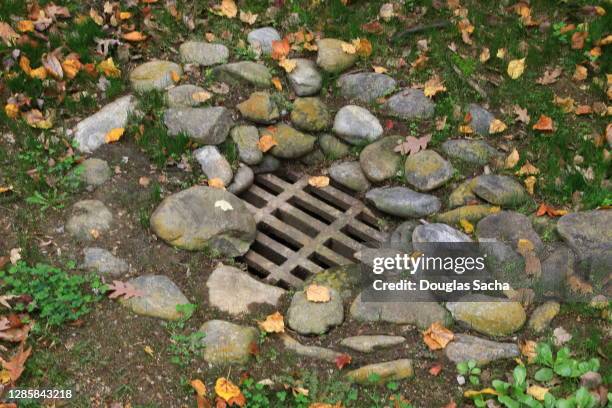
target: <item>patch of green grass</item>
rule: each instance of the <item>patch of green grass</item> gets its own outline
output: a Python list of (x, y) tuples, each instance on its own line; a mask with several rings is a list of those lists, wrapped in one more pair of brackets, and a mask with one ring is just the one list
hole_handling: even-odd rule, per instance
[(75, 24), (70, 27), (69, 31), (63, 34), (67, 46), (74, 52), (78, 53), (83, 63), (88, 63), (93, 61), (93, 54), (91, 47), (95, 42), (93, 41), (97, 38), (101, 39), (105, 37), (105, 35), (100, 26), (99, 26), (90, 18), (88, 18), (79, 24)]

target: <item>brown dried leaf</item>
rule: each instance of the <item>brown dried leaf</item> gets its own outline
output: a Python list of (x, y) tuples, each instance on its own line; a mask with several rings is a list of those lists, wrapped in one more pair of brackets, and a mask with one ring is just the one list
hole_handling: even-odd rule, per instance
[(536, 80), (536, 83), (543, 85), (548, 85), (557, 82), (563, 70), (559, 67), (554, 68), (556, 69), (550, 70), (545, 70), (544, 75)]
[(24, 351), (24, 342), (22, 342), (19, 347), (17, 353), (8, 361), (3, 360), (5, 359), (0, 358), (3, 368), (9, 372), (10, 378), (13, 384), (17, 381), (23, 372), (25, 368), (25, 363), (31, 354), (32, 348), (30, 347)]
[(544, 132), (552, 132), (553, 130), (553, 123), (552, 118), (549, 117), (545, 115), (541, 115), (537, 122), (531, 127), (535, 130), (538, 130)]
[(259, 327), (264, 331), (268, 333), (281, 333), (285, 332), (284, 319), (283, 315), (276, 311), (275, 313), (268, 315), (264, 321), (258, 322)]
[(318, 303), (328, 303), (331, 299), (331, 293), (328, 287), (316, 284), (312, 284), (307, 287), (305, 291), (306, 295), (306, 299), (311, 302)]
[(114, 280), (112, 284), (108, 285), (110, 291), (109, 298), (114, 299), (121, 297), (125, 299), (129, 299), (135, 297), (139, 297), (143, 296), (142, 292), (136, 289), (131, 283)]
[(395, 152), (399, 152), (403, 155), (411, 155), (415, 154), (420, 151), (426, 149), (428, 144), (431, 140), (431, 135), (427, 135), (422, 137), (418, 138), (411, 136), (407, 136), (405, 140), (399, 143), (394, 149)]
[(453, 332), (443, 326), (438, 322), (434, 322), (423, 334), (423, 339), (426, 344), (431, 350), (435, 350), (444, 349), (448, 344), (448, 343), (454, 339), (454, 335)]
[(278, 144), (274, 137), (270, 134), (263, 134), (265, 135), (261, 136), (257, 144), (259, 150), (265, 153)]

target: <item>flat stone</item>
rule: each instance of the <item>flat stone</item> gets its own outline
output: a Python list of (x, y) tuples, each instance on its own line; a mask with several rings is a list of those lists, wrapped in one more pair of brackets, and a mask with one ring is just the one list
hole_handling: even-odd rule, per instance
[(456, 302), (447, 302), (446, 307), (451, 313), (454, 319), (466, 325), (472, 329), (480, 333), (491, 336), (507, 336), (517, 331), (522, 327), (526, 320), (526, 313), (522, 306), (519, 302), (508, 301), (507, 299), (495, 298), (484, 295), (469, 295)]
[(423, 191), (430, 191), (439, 187), (446, 183), (452, 177), (454, 169), (451, 164), (434, 151), (430, 150), (425, 150), (412, 155), (408, 156), (405, 162), (405, 178), (407, 182), (418, 190)]
[(418, 249), (416, 244), (425, 243), (468, 242), (472, 242), (472, 239), (466, 234), (445, 224), (439, 223), (432, 223), (428, 224), (420, 225), (413, 230), (412, 240), (413, 246)]
[(567, 278), (574, 274), (575, 268), (576, 257), (573, 251), (567, 247), (563, 246), (552, 252), (542, 263), (542, 273), (540, 279), (540, 283), (545, 291), (550, 291), (554, 294), (560, 294), (564, 292)]
[(318, 141), (319, 145), (325, 156), (333, 160), (343, 158), (350, 154), (350, 147), (345, 143), (339, 139), (334, 136), (330, 134), (325, 133), (320, 136)]
[(537, 333), (541, 333), (549, 326), (551, 322), (554, 318), (559, 313), (560, 309), (560, 304), (554, 301), (550, 301), (541, 305), (534, 310), (530, 318), (528, 323), (528, 327)]
[(388, 75), (369, 72), (364, 73), (348, 74), (343, 75), (338, 79), (337, 84), (340, 90), (341, 95), (345, 98), (367, 104), (374, 103), (377, 99), (392, 93), (396, 86), (396, 81)]
[(420, 218), (438, 212), (440, 208), (441, 204), (438, 198), (434, 196), (416, 192), (405, 187), (383, 187), (370, 190), (366, 195), (366, 200), (372, 204), (379, 210), (385, 213), (402, 218)]
[(83, 268), (87, 270), (94, 271), (104, 275), (108, 275), (116, 277), (126, 273), (129, 269), (128, 264), (123, 260), (114, 256), (114, 255), (105, 249), (94, 247), (84, 248), (84, 257)]
[[(247, 209), (243, 201), (232, 194), (223, 190), (204, 186), (195, 186), (165, 198), (153, 213), (150, 219), (151, 228), (155, 234), (168, 243), (181, 249), (194, 250), (210, 249), (218, 252), (223, 255), (234, 256), (242, 255), (247, 252), (256, 235), (256, 225), (253, 216)], [(232, 210), (224, 210), (228, 203)]]
[(202, 93), (207, 92), (204, 88), (197, 86), (189, 84), (184, 84), (168, 89), (167, 94), (167, 102), (169, 107), (174, 108), (185, 108), (198, 106), (202, 103), (196, 99), (194, 96)]
[(170, 320), (179, 320), (183, 315), (177, 310), (177, 306), (188, 304), (188, 300), (176, 285), (166, 275), (143, 275), (129, 280), (128, 283), (134, 287), (142, 295), (127, 299), (123, 298), (119, 300), (121, 304), (129, 308), (136, 314)]
[(66, 230), (70, 235), (78, 240), (85, 241), (91, 241), (95, 239), (97, 235), (105, 232), (109, 230), (113, 221), (113, 216), (109, 209), (100, 201), (96, 200), (81, 200), (73, 205), (71, 211), (71, 215), (66, 224)]
[(300, 343), (285, 333), (281, 337), (285, 349), (289, 350), (301, 356), (329, 362), (335, 362), (337, 358), (342, 356), (343, 354), (330, 349), (317, 346), (308, 346)]
[(246, 272), (230, 266), (219, 264), (213, 271), (208, 279), (206, 285), (208, 289), (208, 300), (210, 304), (224, 312), (234, 315), (238, 315), (248, 313), (250, 305), (259, 304), (265, 304), (273, 306), (277, 305), (280, 298), (285, 292), (283, 289), (263, 283), (253, 278)]
[(369, 180), (375, 183), (378, 183), (394, 177), (398, 174), (402, 160), (402, 156), (394, 150), (398, 142), (403, 138), (399, 136), (387, 136), (367, 146), (361, 151), (359, 159), (362, 169)]
[(295, 127), (302, 130), (312, 132), (320, 132), (330, 127), (331, 117), (327, 107), (320, 98), (314, 97), (307, 97), (305, 98), (296, 98), (293, 104), (293, 109), (291, 113), (291, 120)]
[(329, 331), (333, 327), (341, 324), (344, 319), (344, 312), (341, 296), (334, 289), (330, 289), (331, 295), (330, 302), (318, 303), (308, 301), (304, 292), (300, 291), (295, 293), (292, 299), (291, 304), (287, 312), (287, 321), (290, 328), (301, 334), (309, 335), (310, 334), (323, 334)]
[(287, 74), (289, 82), (297, 96), (308, 96), (317, 94), (321, 90), (322, 84), (322, 77), (316, 66), (315, 62), (307, 59), (299, 58), (297, 59), (292, 59), (292, 61), (296, 63), (296, 67), (291, 72)]
[(414, 325), (421, 329), (425, 329), (435, 322), (442, 322), (445, 324), (453, 323), (449, 313), (439, 304), (433, 301), (429, 302), (389, 301), (383, 301), (379, 302), (371, 301), (362, 301), (362, 294), (359, 294), (352, 303), (350, 309), (350, 314), (352, 318), (358, 321), (369, 322), (383, 322), (406, 325)]
[(460, 184), (453, 190), (449, 196), (448, 201), (448, 205), (450, 208), (461, 207), (459, 206), (469, 205), (483, 202), (473, 193), (473, 187), (475, 184), (475, 179), (470, 179), (465, 181)]
[(195, 158), (200, 165), (204, 173), (209, 180), (215, 178), (222, 180), (225, 186), (229, 185), (231, 183), (233, 176), (233, 172), (231, 166), (225, 157), (221, 154), (216, 146), (204, 146), (194, 151), (193, 154)]
[(256, 50), (261, 50), (262, 53), (267, 55), (272, 53), (272, 45), (273, 41), (280, 41), (281, 37), (277, 30), (272, 27), (263, 27), (250, 31), (247, 36), (247, 40), (250, 45)]
[(505, 176), (489, 174), (476, 177), (472, 189), (475, 194), (489, 203), (505, 207), (516, 207), (521, 205), (528, 201), (529, 197), (523, 186), (518, 182), (512, 178)]
[(232, 140), (236, 143), (238, 150), (239, 160), (249, 165), (255, 165), (260, 163), (263, 159), (263, 152), (258, 147), (259, 133), (256, 127), (252, 126), (237, 126), (232, 129), (230, 133)]
[(258, 332), (255, 328), (238, 325), (233, 323), (221, 320), (210, 320), (203, 324), (199, 330), (205, 334), (202, 343), (204, 347), (203, 357), (205, 361), (214, 365), (243, 364), (248, 362), (252, 355), (252, 343), (257, 341)]
[(164, 114), (164, 124), (167, 126), (169, 135), (175, 136), (182, 133), (194, 140), (201, 143), (209, 145), (216, 145), (224, 142), (233, 124), (231, 113), (226, 107), (209, 107), (207, 108), (171, 108), (166, 110)]
[(368, 144), (377, 140), (383, 135), (383, 129), (378, 119), (366, 109), (355, 105), (348, 105), (341, 108), (337, 113), (334, 120), (333, 131), (336, 135), (351, 144), (356, 145)]
[(270, 154), (265, 154), (262, 161), (257, 165), (252, 167), (254, 174), (271, 173), (277, 171), (281, 166), (280, 160)]
[(176, 75), (182, 75), (183, 71), (180, 65), (170, 61), (158, 60), (154, 60), (142, 64), (138, 66), (130, 73), (129, 78), (133, 89), (137, 92), (146, 92), (154, 90), (162, 90), (174, 84), (173, 74)]
[(104, 160), (94, 158), (90, 158), (83, 161), (77, 168), (77, 172), (81, 181), (90, 186), (100, 186), (110, 179), (112, 173), (108, 163)]
[(501, 211), (490, 215), (480, 220), (476, 226), (476, 234), (479, 239), (494, 239), (498, 241), (506, 243), (516, 250), (518, 247), (518, 241), (522, 239), (531, 241), (538, 253), (543, 249), (543, 244), (540, 238), (533, 228), (529, 218), (519, 213), (511, 211)]
[(407, 88), (404, 89), (390, 97), (385, 103), (382, 108), (388, 115), (402, 119), (412, 120), (417, 119), (428, 119), (433, 117), (435, 105), (433, 101), (425, 96), (422, 90)]
[(441, 146), (442, 151), (450, 158), (468, 163), (482, 166), (488, 163), (493, 157), (501, 157), (501, 153), (486, 142), (481, 140), (459, 139), (454, 140), (446, 140)]
[(204, 66), (209, 66), (226, 63), (229, 57), (229, 50), (224, 44), (215, 44), (198, 41), (187, 41), (179, 46), (179, 52), (183, 63), (189, 63), (198, 64)]
[(233, 194), (238, 195), (249, 189), (252, 185), (254, 181), (254, 172), (250, 167), (245, 165), (241, 163), (238, 168), (235, 175), (232, 183), (227, 187), (227, 191)]
[(259, 87), (270, 87), (272, 76), (268, 68), (264, 65), (249, 61), (241, 61), (222, 65), (215, 68), (213, 72), (214, 72), (219, 80), (229, 82), (247, 83)]
[(349, 46), (350, 44), (337, 39), (322, 39), (317, 41), (318, 50), (317, 61), (317, 65), (327, 72), (332, 73), (339, 73), (351, 67), (357, 60), (357, 55), (344, 52), (342, 45)]
[(513, 343), (501, 343), (465, 334), (455, 334), (454, 340), (447, 345), (445, 349), (446, 358), (455, 363), (459, 363), (474, 360), (479, 366), (483, 366), (497, 360), (508, 359), (513, 359), (520, 356), (520, 352), (518, 346)]
[(269, 152), (274, 156), (283, 159), (291, 159), (298, 158), (305, 155), (313, 150), (316, 140), (314, 136), (303, 133), (285, 124), (280, 124), (273, 129), (263, 128), (259, 130), (261, 136), (270, 135), (276, 140), (277, 144)]
[(359, 384), (371, 384), (371, 379), (373, 376), (380, 379), (374, 383), (382, 384), (391, 381), (399, 381), (414, 376), (412, 360), (408, 359), (401, 359), (392, 361), (367, 365), (351, 371), (346, 374), (348, 379)]
[(106, 105), (95, 114), (79, 122), (73, 130), (73, 138), (77, 145), (78, 150), (86, 153), (90, 153), (106, 143), (106, 134), (113, 129), (118, 128), (126, 128), (129, 116), (136, 107), (136, 99), (131, 95), (127, 95), (116, 100)]
[(472, 118), (470, 124), (473, 130), (477, 133), (481, 135), (489, 135), (489, 131), (491, 122), (495, 119), (494, 115), (479, 105), (475, 104), (470, 104), (468, 107), (468, 111)]
[(500, 211), (500, 207), (483, 204), (481, 205), (469, 205), (460, 207), (437, 215), (436, 220), (442, 223), (453, 225), (459, 224), (461, 220), (466, 220), (473, 224), (475, 224), (489, 215), (497, 213)]
[(236, 106), (244, 118), (259, 124), (270, 124), (275, 122), (280, 116), (278, 107), (268, 92), (253, 92), (248, 99), (240, 103)]
[(343, 339), (340, 344), (345, 347), (364, 353), (370, 353), (378, 349), (385, 348), (389, 348), (404, 343), (406, 339), (400, 336), (376, 335), (364, 335), (360, 336), (354, 336)]
[(405, 253), (412, 253), (412, 238), (413, 232), (416, 227), (421, 224), (414, 220), (409, 220), (405, 221), (396, 227), (394, 231), (390, 234), (388, 242), (390, 247), (392, 248), (401, 250)]
[(321, 150), (317, 147), (315, 147), (314, 150), (299, 158), (300, 163), (305, 164), (309, 166), (317, 166), (325, 161), (325, 156)]
[(354, 191), (363, 192), (369, 190), (370, 184), (363, 172), (360, 165), (356, 160), (352, 162), (346, 162), (333, 164), (329, 170), (329, 176), (338, 183)]

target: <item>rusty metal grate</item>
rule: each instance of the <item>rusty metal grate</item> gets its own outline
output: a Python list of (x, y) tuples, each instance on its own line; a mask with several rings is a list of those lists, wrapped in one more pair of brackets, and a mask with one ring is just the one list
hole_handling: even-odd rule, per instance
[(376, 216), (360, 201), (338, 187), (333, 185), (323, 188), (315, 188), (308, 184), (309, 176), (262, 174), (256, 176), (253, 186), (240, 196), (254, 214), (257, 224), (257, 236), (250, 250), (245, 255), (245, 260), (251, 273), (255, 274), (269, 283), (285, 287), (300, 287), (308, 277), (330, 267), (349, 264), (356, 262), (354, 254), (366, 247), (372, 247), (386, 240), (387, 234), (379, 230)]

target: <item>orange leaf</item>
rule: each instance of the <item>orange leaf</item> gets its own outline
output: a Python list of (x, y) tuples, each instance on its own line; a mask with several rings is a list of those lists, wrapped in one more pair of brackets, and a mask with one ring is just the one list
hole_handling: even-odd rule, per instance
[(287, 57), (290, 51), (290, 46), (289, 39), (286, 37), (281, 40), (272, 41), (272, 50), (271, 57), (276, 60), (281, 60)]
[(105, 135), (105, 139), (106, 143), (113, 143), (119, 141), (123, 135), (125, 130), (124, 128), (115, 128), (111, 130)]
[(309, 178), (308, 183), (311, 186), (318, 188), (323, 188), (329, 186), (330, 179), (326, 176), (314, 176)]
[(17, 23), (17, 27), (18, 31), (23, 32), (33, 32), (34, 30), (34, 23), (30, 20), (22, 20)]
[(141, 42), (146, 40), (147, 36), (138, 31), (133, 31), (123, 35), (122, 38), (127, 41), (134, 42)]
[(349, 355), (345, 353), (344, 353), (336, 357), (334, 361), (338, 369), (342, 369), (345, 366), (351, 363), (352, 359), (353, 358)]
[(283, 87), (280, 78), (276, 77), (273, 77), (271, 80), (271, 81), (275, 88), (276, 89), (279, 91), (282, 91), (283, 89)]
[(329, 288), (316, 284), (312, 284), (307, 287), (305, 291), (307, 300), (311, 302), (320, 303), (325, 303), (331, 301), (331, 294)]
[(222, 189), (224, 190), (225, 188), (225, 183), (219, 178), (212, 178), (208, 180), (208, 186), (213, 188)]
[(536, 216), (540, 217), (541, 216), (547, 215), (550, 217), (557, 217), (562, 216), (567, 214), (569, 212), (566, 210), (556, 209), (553, 207), (545, 203), (541, 203), (536, 213)]
[(268, 315), (264, 321), (258, 322), (259, 327), (264, 331), (268, 333), (280, 333), (284, 332), (285, 328), (284, 323), (284, 319), (283, 315), (276, 311), (274, 314)]
[(591, 106), (587, 105), (579, 105), (575, 110), (575, 114), (578, 115), (585, 115), (590, 114), (592, 113), (592, 109)]
[(541, 115), (537, 122), (533, 125), (533, 129), (545, 132), (552, 132), (553, 130), (553, 123), (552, 118), (549, 117), (544, 115)]
[(227, 402), (232, 399), (240, 396), (241, 392), (239, 388), (229, 380), (223, 377), (221, 377), (216, 380), (215, 387), (215, 393), (221, 398)]
[(585, 41), (588, 36), (588, 32), (584, 31), (577, 31), (572, 35), (571, 40), (571, 48), (574, 49), (581, 49), (584, 47)]
[(259, 150), (265, 153), (278, 144), (277, 142), (272, 135), (268, 134), (264, 134), (266, 135), (261, 136), (257, 144)]
[(423, 334), (423, 340), (431, 350), (435, 350), (444, 349), (448, 344), (448, 343), (454, 339), (454, 334), (449, 330), (443, 326), (438, 322), (434, 322)]
[(6, 361), (0, 358), (0, 362), (2, 363), (2, 367), (9, 372), (10, 378), (13, 384), (19, 379), (25, 368), (25, 362), (29, 357), (31, 353), (32, 349), (31, 347), (24, 351), (24, 342), (22, 342), (19, 347), (17, 352), (10, 361)]

